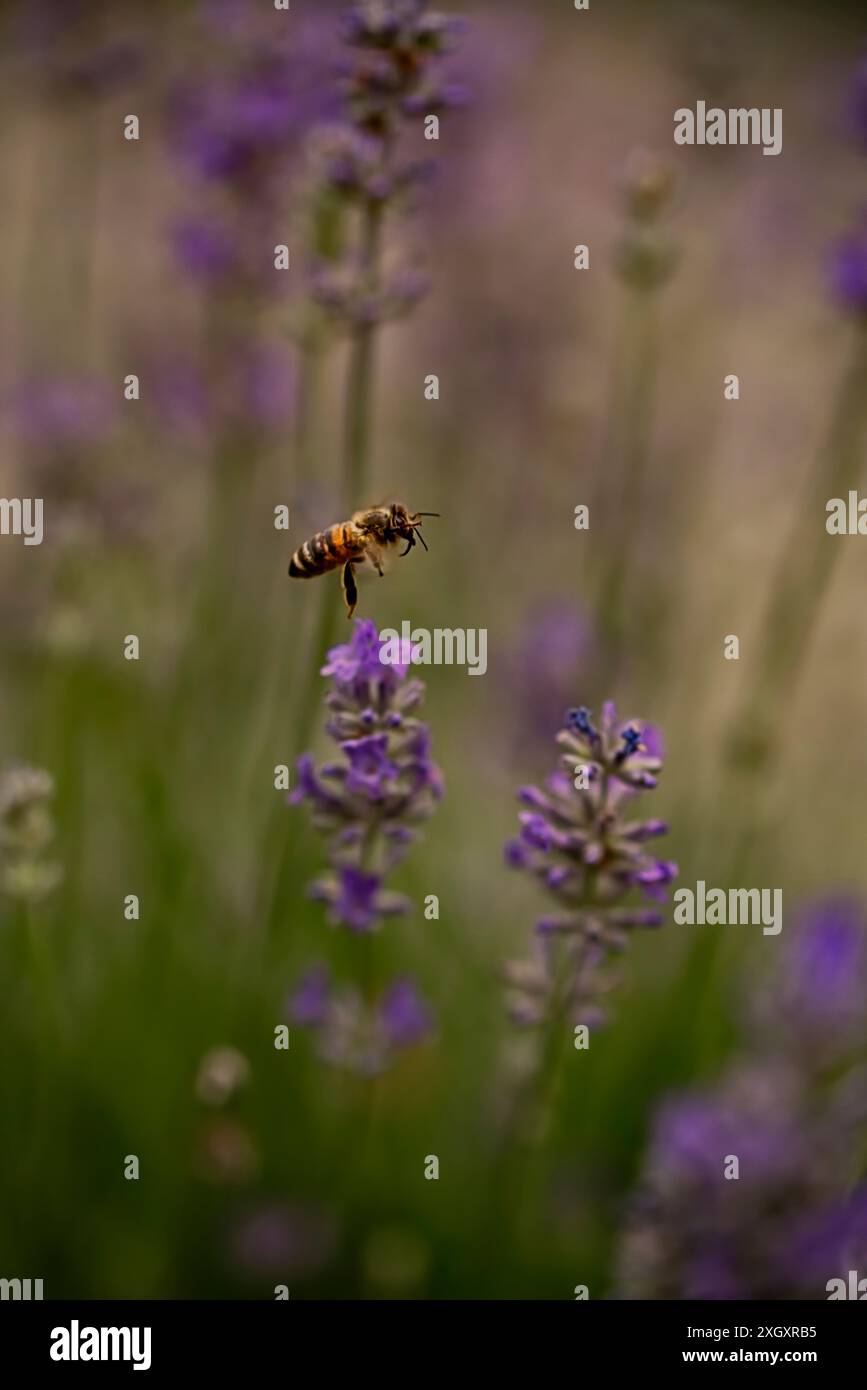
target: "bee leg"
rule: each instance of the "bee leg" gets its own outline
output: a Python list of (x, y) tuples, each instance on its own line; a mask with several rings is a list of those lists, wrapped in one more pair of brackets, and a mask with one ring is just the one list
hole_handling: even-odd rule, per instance
[(348, 561), (343, 568), (341, 578), (342, 586), (347, 609), (347, 616), (351, 619), (354, 613), (358, 600), (358, 592), (355, 580), (352, 562)]

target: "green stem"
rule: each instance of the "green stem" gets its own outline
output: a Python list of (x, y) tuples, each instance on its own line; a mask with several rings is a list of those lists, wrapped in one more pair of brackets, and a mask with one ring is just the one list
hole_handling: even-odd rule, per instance
[[(377, 983), (376, 956), (374, 946), (375, 934), (362, 934), (359, 943), (359, 947), (362, 954), (362, 967), (360, 975), (363, 992), (368, 1007), (372, 1009), (375, 1004)], [(366, 828), (360, 849), (359, 868), (363, 873), (375, 873), (375, 860), (380, 828), (378, 816)]]
[(614, 396), (613, 419), (605, 475), (614, 478), (615, 509), (607, 508), (608, 542), (607, 561), (600, 588), (599, 608), (611, 643), (612, 667), (609, 679), (613, 679), (632, 626), (627, 617), (629, 599), (635, 587), (635, 572), (639, 567), (639, 551), (648, 453), (655, 386), (658, 345), (655, 290), (643, 286), (632, 288), (626, 309), (622, 345), (622, 363)]
[(314, 455), (315, 427), (318, 411), (321, 378), (324, 353), (321, 335), (314, 328), (304, 334), (299, 350), (299, 373), (294, 436), (295, 478), (296, 488), (311, 478), (314, 471), (312, 465)]
[[(369, 469), (374, 373), (375, 323), (355, 324), (352, 334), (344, 413), (344, 489), (347, 511), (354, 510), (365, 503)], [(321, 666), (326, 652), (335, 642), (343, 604), (334, 584), (324, 584), (320, 590), (312, 646), (294, 721), (294, 759), (310, 746), (321, 699)], [(374, 297), (378, 291), (383, 227), (384, 205), (372, 199), (365, 204), (361, 234), (360, 259), (367, 290)], [(265, 877), (271, 886), (268, 918), (273, 928), (281, 921), (283, 898), (291, 877), (292, 845), (284, 829), (278, 829), (280, 841), (273, 878)], [(387, 168), (391, 146), (386, 142), (383, 151), (383, 169)]]
[[(367, 497), (374, 374), (375, 324), (367, 322), (355, 325), (352, 333), (344, 426), (344, 482), (347, 507), (352, 510), (370, 503)], [(379, 265), (382, 235), (383, 209), (381, 202), (370, 200), (365, 206), (362, 232), (361, 263), (368, 293), (374, 298), (379, 289)]]
[[(344, 417), (345, 448), (344, 457), (344, 491), (348, 512), (363, 505), (368, 481), (374, 377), (374, 324), (362, 324), (355, 327), (352, 338)], [(309, 746), (321, 694), (319, 671), (326, 652), (335, 643), (341, 606), (333, 584), (321, 591), (309, 671), (296, 721), (296, 755)], [(377, 292), (382, 233), (382, 206), (377, 202), (369, 202), (365, 208), (361, 256), (371, 295)]]
[(826, 502), (835, 497), (846, 499), (850, 489), (856, 488), (862, 471), (867, 423), (867, 325), (859, 325), (853, 354), (842, 379), (825, 446), (807, 485), (777, 567), (758, 648), (755, 676), (733, 720), (728, 739), (733, 774), (740, 780), (749, 825), (745, 825), (748, 840), (755, 836), (757, 812), (756, 791), (760, 779), (771, 769), (779, 753), (783, 728), (782, 708), (790, 696), (802, 669), (843, 547), (841, 538), (826, 533)]
[(31, 900), (25, 900), (20, 907), (28, 943), (34, 989), (42, 1015), (43, 1029), (43, 1041), (49, 1049), (56, 1043), (57, 1036), (62, 1030), (62, 1011), (59, 991), (49, 947), (44, 935), (45, 925), (39, 922), (34, 905)]

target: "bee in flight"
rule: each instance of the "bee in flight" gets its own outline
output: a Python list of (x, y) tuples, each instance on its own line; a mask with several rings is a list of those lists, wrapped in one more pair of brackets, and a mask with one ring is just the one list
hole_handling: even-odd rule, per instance
[(354, 574), (355, 565), (368, 565), (382, 577), (392, 548), (402, 541), (407, 543), (400, 557), (408, 554), (418, 539), (427, 551), (427, 546), (420, 530), (422, 517), (440, 515), (427, 512), (411, 513), (402, 504), (394, 503), (356, 512), (349, 521), (331, 526), (303, 543), (294, 553), (289, 564), (288, 572), (291, 577), (312, 578), (340, 567), (343, 591), (349, 618), (353, 616), (358, 600), (358, 592)]

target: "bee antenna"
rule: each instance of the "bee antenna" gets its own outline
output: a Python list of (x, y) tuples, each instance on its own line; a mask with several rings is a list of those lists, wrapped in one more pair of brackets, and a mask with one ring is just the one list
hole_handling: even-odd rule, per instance
[(439, 517), (442, 515), (440, 513), (426, 512), (419, 512), (415, 514), (420, 517)]
[(420, 540), (423, 547), (427, 552), (429, 549), (421, 532), (420, 530), (418, 539)]

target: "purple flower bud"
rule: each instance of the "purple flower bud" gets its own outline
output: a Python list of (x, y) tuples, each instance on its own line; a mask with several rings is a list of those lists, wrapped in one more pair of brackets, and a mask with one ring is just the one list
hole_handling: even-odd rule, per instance
[(319, 965), (309, 969), (287, 1001), (286, 1012), (291, 1020), (303, 1027), (316, 1027), (321, 1025), (326, 1019), (330, 995), (330, 974), (327, 967)]
[(383, 1027), (391, 1043), (396, 1046), (408, 1046), (418, 1042), (432, 1031), (433, 1023), (431, 1012), (411, 981), (405, 978), (394, 982), (381, 1001), (379, 1012)]
[(353, 931), (367, 932), (376, 924), (379, 916), (378, 900), (381, 881), (378, 875), (365, 873), (354, 867), (340, 868), (338, 875), (340, 891), (334, 905), (336, 918)]
[(353, 740), (346, 740), (340, 746), (349, 759), (349, 768), (346, 780), (347, 791), (363, 793), (372, 799), (380, 799), (385, 793), (385, 784), (393, 782), (398, 777), (398, 769), (388, 756), (389, 736), (385, 734), (376, 734)]
[(867, 312), (867, 218), (860, 228), (841, 241), (834, 254), (831, 267), (832, 290), (843, 308), (859, 313)]

